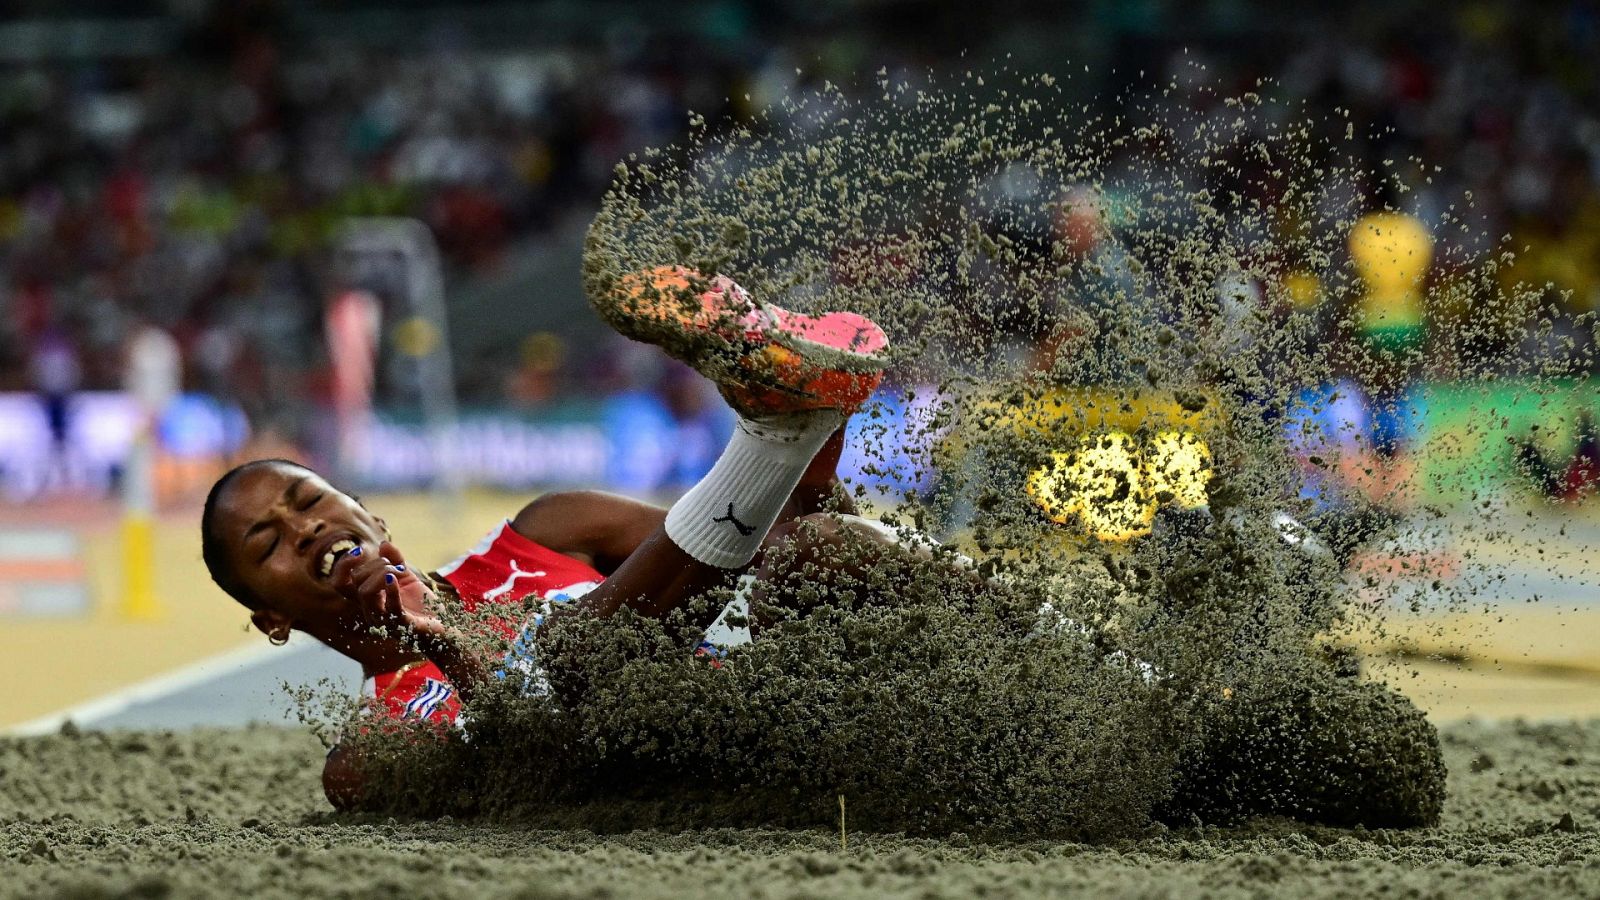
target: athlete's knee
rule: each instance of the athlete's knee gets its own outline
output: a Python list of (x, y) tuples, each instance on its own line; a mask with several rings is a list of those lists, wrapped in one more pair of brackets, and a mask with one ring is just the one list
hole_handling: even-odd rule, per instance
[(797, 553), (809, 553), (823, 547), (835, 546), (841, 542), (846, 526), (840, 521), (841, 517), (834, 514), (824, 513), (813, 513), (783, 522), (771, 529), (762, 548), (766, 550), (784, 550)]
[(789, 565), (810, 562), (833, 567), (852, 564), (862, 552), (875, 558), (882, 555), (884, 547), (894, 545), (893, 539), (868, 521), (855, 516), (835, 513), (812, 513), (783, 523), (772, 529), (763, 548), (764, 558)]

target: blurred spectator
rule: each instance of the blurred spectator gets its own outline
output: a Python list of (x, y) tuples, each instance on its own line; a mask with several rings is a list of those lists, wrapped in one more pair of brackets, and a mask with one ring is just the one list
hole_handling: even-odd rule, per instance
[[(1370, 465), (1398, 483), (1409, 438), (1415, 430), (1417, 411), (1409, 393), (1420, 368), (1426, 339), (1423, 288), (1432, 258), (1433, 241), (1425, 225), (1414, 216), (1386, 211), (1366, 214), (1353, 225), (1349, 240), (1349, 253), (1363, 285), (1356, 306), (1357, 333), (1363, 355), (1359, 373), (1372, 419), (1368, 447), (1376, 457)], [(1378, 496), (1392, 500), (1393, 486), (1384, 485)]]
[[(1403, 183), (1392, 211), (1429, 228), (1433, 256), (1423, 288), (1445, 283), (1508, 248), (1518, 251), (1503, 278), (1544, 286), (1558, 334), (1593, 342), (1576, 317), (1600, 310), (1600, 125), (1593, 113), (1600, 80), (1600, 15), (1589, 0), (1519, 4), (1497, 0), (1451, 8), (1366, 1), (1315, 12), (1259, 3), (1146, 4), (1132, 17), (1103, 4), (1072, 20), (1049, 4), (1020, 4), (987, 22), (951, 5), (912, 24), (871, 4), (716, 3), (715, 15), (674, 17), (645, 2), (616, 4), (546, 35), (540, 6), (493, 29), (474, 4), (406, 4), (392, 12), (431, 26), (387, 39), (321, 27), (342, 20), (306, 2), (198, 3), (164, 19), (180, 37), (164, 49), (87, 52), (68, 60), (12, 49), (0, 71), (0, 386), (36, 389), (63, 430), (72, 390), (116, 387), (115, 353), (130, 321), (149, 320), (174, 335), (195, 388), (243, 405), (252, 425), (295, 440), (325, 360), (320, 337), (330, 238), (348, 215), (415, 215), (430, 224), (448, 261), (449, 297), (463, 297), (592, 212), (619, 158), (681, 138), (691, 109), (715, 123), (727, 115), (750, 117), (829, 79), (864, 90), (880, 67), (895, 76), (1026, 52), (1015, 68), (1051, 68), (1067, 57), (1093, 64), (1074, 85), (1087, 117), (1149, 95), (1114, 90), (1135, 72), (1178, 74), (1173, 100), (1200, 114), (1227, 115), (1221, 97), (1250, 88), (1350, 114), (1327, 127), (1351, 131), (1366, 166)], [(1115, 294), (1127, 279), (1102, 221), (1108, 198), (1032, 182), (1021, 168), (998, 172), (990, 190), (996, 231), (1048, 255), (1106, 261), (1107, 284), (1055, 286), (1068, 295)], [(550, 352), (577, 332), (527, 338), (485, 327), (476, 347), (455, 353), (467, 404), (507, 403), (528, 409), (575, 392), (594, 394), (591, 353)], [(1548, 346), (1528, 339), (1528, 322), (1501, 321), (1486, 291), (1460, 291), (1457, 300), (1494, 325), (1474, 330), (1473, 346), (1430, 347), (1411, 295), (1365, 318), (1370, 339), (1404, 328), (1436, 359), (1459, 353), (1507, 372), (1532, 366)], [(1027, 353), (1048, 370), (1086, 341), (1093, 317), (1046, 305), (1043, 318), (972, 304), (997, 353)], [(1287, 263), (1284, 282), (1264, 291), (1312, 307), (1334, 291)], [(1107, 159), (1107, 192), (1136, 194), (1138, 173)], [(1053, 222), (1012, 214), (1065, 190)], [(1363, 198), (1327, 189), (1330, 219), (1357, 212)], [(1016, 292), (1034, 288), (1029, 271), (995, 271), (986, 276)], [(675, 422), (694, 418), (663, 386), (654, 399)], [(1240, 187), (1260, 173), (1238, 160)]]
[(30, 359), (31, 382), (43, 408), (51, 439), (52, 462), (58, 470), (57, 475), (62, 475), (67, 469), (73, 397), (80, 385), (82, 372), (77, 351), (69, 337), (62, 329), (48, 326), (40, 331), (35, 340)]

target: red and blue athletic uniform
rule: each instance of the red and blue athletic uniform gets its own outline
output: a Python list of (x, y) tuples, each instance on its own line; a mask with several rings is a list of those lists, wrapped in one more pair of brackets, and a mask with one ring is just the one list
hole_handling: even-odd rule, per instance
[[(598, 586), (605, 578), (592, 567), (537, 543), (516, 532), (506, 521), (488, 534), (472, 551), (438, 570), (437, 575), (450, 584), (469, 613), (497, 604), (520, 604), (531, 595), (541, 598), (546, 611), (552, 604), (572, 601)], [(461, 711), (456, 691), (442, 671), (433, 662), (423, 659), (368, 679), (363, 689), (379, 711), (392, 718), (456, 723)], [(533, 656), (532, 636), (543, 615), (538, 613), (530, 622), (521, 622), (520, 618), (494, 620), (501, 635), (511, 643), (501, 670), (521, 670), (534, 674), (533, 685), (542, 685)], [(703, 641), (696, 655), (721, 655), (720, 649)]]
[[(450, 584), (468, 613), (496, 604), (516, 604), (532, 594), (543, 599), (546, 604), (570, 601), (601, 584), (604, 576), (586, 564), (527, 539), (503, 521), (470, 552), (438, 570), (437, 575)], [(366, 691), (382, 712), (393, 718), (453, 722), (460, 714), (460, 703), (455, 690), (441, 670), (429, 660), (419, 660), (392, 672), (378, 674), (368, 680)], [(515, 638), (510, 658), (525, 641), (519, 630), (530, 635), (539, 617), (520, 629), (517, 620), (497, 620), (497, 626), (507, 640)], [(508, 658), (508, 666), (519, 662)]]

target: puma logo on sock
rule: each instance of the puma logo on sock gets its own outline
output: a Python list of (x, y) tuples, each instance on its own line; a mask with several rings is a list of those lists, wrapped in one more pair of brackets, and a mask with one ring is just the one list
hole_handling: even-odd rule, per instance
[(727, 522), (733, 525), (742, 536), (750, 536), (755, 530), (753, 526), (748, 526), (741, 522), (735, 517), (734, 513), (733, 502), (728, 503), (728, 514), (724, 517), (715, 517), (711, 520), (715, 523)]

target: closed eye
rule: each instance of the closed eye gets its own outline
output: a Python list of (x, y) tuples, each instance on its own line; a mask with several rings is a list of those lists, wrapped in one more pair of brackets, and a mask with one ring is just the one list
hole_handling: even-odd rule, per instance
[(299, 508), (301, 512), (309, 509), (314, 506), (324, 498), (326, 492), (320, 492), (303, 503)]
[(279, 537), (275, 534), (271, 542), (258, 560), (258, 563), (264, 563), (272, 554), (276, 549), (279, 543)]

